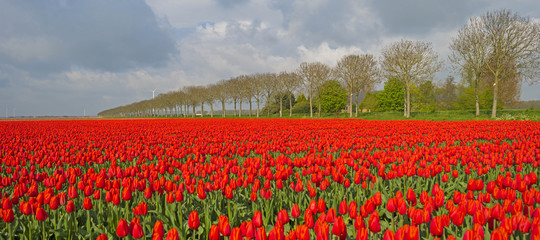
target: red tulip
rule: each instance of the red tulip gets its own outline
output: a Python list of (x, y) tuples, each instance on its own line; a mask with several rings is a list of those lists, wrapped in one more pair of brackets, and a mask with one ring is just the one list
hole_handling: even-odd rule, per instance
[(262, 218), (262, 214), (261, 212), (257, 210), (257, 212), (256, 210), (253, 216), (253, 223), (255, 226), (255, 228), (258, 228), (262, 226), (263, 224)]
[(120, 219), (117, 228), (117, 236), (121, 238), (126, 237), (129, 233), (128, 229), (129, 225), (127, 221), (123, 219)]
[(209, 230), (209, 235), (208, 239), (211, 240), (219, 240), (220, 238), (220, 233), (217, 225), (212, 225), (210, 231)]
[(324, 199), (318, 199), (317, 205), (317, 209), (319, 213), (326, 212), (326, 207)]
[(266, 240), (267, 238), (266, 231), (264, 227), (261, 227), (257, 229), (255, 236), (255, 240)]
[(318, 226), (317, 231), (316, 229), (317, 240), (328, 240), (329, 238), (329, 226), (326, 222), (322, 221)]
[(340, 239), (346, 239), (347, 237), (347, 233), (345, 224), (342, 217), (341, 216), (337, 216), (339, 217), (336, 217), (334, 225), (332, 229), (332, 233), (337, 236), (339, 236)]
[(368, 230), (365, 228), (362, 228), (358, 229), (358, 230), (356, 239), (359, 240), (367, 240), (368, 238)]
[(14, 214), (13, 209), (10, 208), (6, 210), (3, 210), (3, 213), (2, 218), (4, 222), (9, 223), (13, 222), (14, 218)]
[(394, 240), (394, 232), (392, 230), (388, 229), (389, 230), (386, 230), (383, 236), (383, 240)]
[(229, 236), (231, 232), (231, 228), (229, 222), (228, 217), (223, 215), (220, 215), (218, 224), (219, 232), (224, 236)]
[(196, 229), (198, 228), (200, 224), (198, 212), (196, 211), (192, 211), (189, 216), (188, 223), (189, 228), (192, 229)]
[(66, 205), (66, 212), (70, 213), (74, 211), (75, 210), (75, 206), (73, 200), (69, 200)]
[(48, 216), (46, 212), (43, 208), (39, 207), (38, 207), (36, 211), (36, 219), (39, 221), (45, 221), (48, 217)]
[(348, 211), (347, 206), (348, 208), (347, 203), (344, 199), (343, 202), (342, 200), (339, 206), (339, 213), (342, 215), (346, 215)]
[(357, 207), (357, 203), (355, 201), (351, 201), (349, 204), (349, 208), (348, 211), (350, 218), (355, 219), (357, 216), (358, 212)]
[(229, 240), (242, 240), (242, 236), (241, 231), (239, 227), (237, 227), (232, 229), (231, 234)]
[(330, 208), (327, 213), (326, 216), (326, 222), (330, 223), (334, 223), (335, 215), (336, 215), (335, 210), (334, 208)]
[(374, 213), (370, 215), (368, 223), (369, 229), (371, 232), (376, 233), (380, 232), (381, 230), (381, 228), (379, 220), (379, 215), (377, 211), (374, 212)]
[(178, 232), (176, 228), (173, 228), (169, 230), (166, 236), (166, 240), (178, 240), (180, 239), (179, 236)]
[(86, 210), (91, 210), (93, 207), (91, 199), (87, 197), (85, 197), (83, 201), (83, 208)]
[(288, 213), (285, 209), (283, 209), (279, 211), (277, 216), (277, 220), (283, 224), (285, 224), (289, 222), (289, 218)]
[(294, 218), (298, 218), (300, 216), (300, 212), (299, 207), (297, 204), (294, 204), (291, 210), (291, 216)]
[(100, 235), (95, 239), (98, 240), (107, 240), (108, 238), (106, 234), (102, 234)]
[(387, 202), (387, 210), (391, 213), (395, 213), (397, 209), (397, 199), (395, 198), (390, 198)]
[(164, 231), (163, 222), (161, 221), (156, 221), (153, 227), (153, 236), (158, 236), (160, 240), (161, 239), (164, 237)]
[(430, 231), (433, 236), (442, 236), (444, 228), (443, 219), (439, 216), (437, 216), (433, 218), (430, 224)]
[(144, 235), (143, 229), (138, 221), (136, 222), (134, 222), (133, 225), (132, 229), (131, 234), (133, 237), (133, 238), (138, 239), (142, 238)]
[(307, 226), (303, 225), (298, 225), (296, 229), (297, 237), (298, 240), (310, 240), (310, 235), (309, 228)]
[(407, 200), (411, 206), (416, 206), (417, 202), (416, 194), (414, 192), (412, 188), (409, 188), (407, 192), (407, 196), (406, 194)]

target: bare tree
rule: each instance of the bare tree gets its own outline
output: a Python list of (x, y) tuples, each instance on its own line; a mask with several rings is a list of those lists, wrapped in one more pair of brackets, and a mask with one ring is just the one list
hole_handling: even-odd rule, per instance
[(263, 96), (265, 97), (266, 101), (265, 105), (267, 106), (267, 117), (269, 117), (270, 113), (269, 105), (271, 98), (274, 94), (276, 89), (277, 81), (277, 75), (274, 73), (266, 73), (261, 75), (261, 79), (263, 88)]
[(250, 84), (253, 92), (253, 97), (255, 98), (257, 106), (257, 107), (256, 115), (258, 119), (260, 115), (260, 101), (262, 100), (264, 91), (263, 80), (265, 78), (265, 74), (262, 74), (258, 73), (260, 74), (251, 75), (249, 79)]
[[(239, 102), (241, 106), (242, 100), (242, 96), (240, 91), (239, 90), (241, 84), (239, 78), (237, 77), (233, 77), (226, 82), (225, 88), (230, 99), (232, 100), (234, 108), (234, 116), (238, 115), (237, 114), (237, 105)], [(240, 105), (240, 109), (241, 111), (241, 107)]]
[(479, 116), (480, 112), (479, 95), (478, 97), (480, 82), (482, 80), (485, 66), (488, 56), (487, 34), (483, 30), (484, 27), (483, 20), (479, 18), (471, 18), (458, 32), (457, 36), (453, 38), (450, 47), (452, 52), (448, 59), (456, 66), (459, 67), (462, 74), (463, 75), (470, 79), (470, 83), (475, 90), (475, 96), (476, 116)]
[(249, 115), (251, 118), (252, 114), (252, 104), (254, 93), (254, 89), (253, 82), (252, 80), (253, 76), (246, 75), (242, 75), (241, 77), (240, 75), (240, 82), (241, 82), (239, 91), (241, 91), (242, 98), (246, 100), (249, 104)]
[[(348, 107), (349, 117), (352, 117), (352, 111), (353, 97), (354, 93), (365, 92), (372, 90), (377, 83), (380, 82), (380, 72), (377, 66), (377, 62), (372, 54), (364, 54), (360, 55), (348, 55), (343, 57), (337, 64), (335, 71), (336, 78), (340, 80), (346, 88), (349, 94), (349, 105)], [(358, 100), (359, 94), (357, 94), (356, 105), (356, 116), (358, 116), (359, 102)]]
[(514, 65), (520, 76), (532, 83), (537, 82), (540, 71), (540, 23), (519, 15), (508, 10), (500, 10), (498, 11), (488, 12), (481, 17), (483, 24), (483, 30), (487, 36), (487, 40), (489, 48), (489, 60), (486, 65), (487, 69), (492, 76), (494, 81), (493, 86), (493, 101), (491, 118), (496, 118), (497, 103), (498, 97), (498, 89), (500, 82), (506, 80), (505, 73), (512, 73), (504, 68)]
[[(313, 117), (313, 99), (315, 92), (318, 94), (320, 93), (322, 83), (330, 78), (331, 70), (328, 66), (324, 64), (319, 62), (309, 63), (303, 62), (297, 71), (299, 76), (303, 79), (304, 84), (308, 92), (310, 104), (310, 117)], [(320, 98), (318, 104), (318, 115), (320, 118), (320, 107), (321, 109)]]
[(283, 88), (287, 93), (289, 96), (289, 116), (292, 116), (292, 107), (293, 107), (292, 103), (292, 99), (294, 92), (298, 90), (302, 84), (302, 80), (298, 74), (294, 72), (285, 72), (280, 74), (281, 77), (282, 75), (281, 84), (283, 84)]
[(216, 94), (215, 96), (214, 91), (216, 91), (215, 86), (215, 84), (210, 84), (212, 85), (205, 86), (202, 92), (203, 96), (202, 96), (206, 103), (208, 103), (210, 106), (210, 116), (213, 117), (214, 113), (214, 111), (213, 104), (216, 99)]
[(431, 43), (428, 43), (419, 41), (401, 40), (401, 41), (393, 43), (383, 49), (382, 53), (381, 62), (384, 73), (387, 78), (396, 77), (401, 81), (404, 86), (405, 101), (404, 116), (408, 118), (410, 117), (410, 92), (413, 85), (417, 83), (431, 79), (434, 73), (438, 71), (442, 67), (442, 63), (438, 59), (438, 54), (432, 50)]
[(217, 100), (221, 102), (222, 106), (222, 117), (225, 118), (226, 116), (226, 106), (225, 108), (226, 103), (229, 98), (229, 96), (227, 88), (227, 81), (223, 80), (219, 80), (214, 86), (215, 89), (214, 89), (213, 93), (216, 97)]

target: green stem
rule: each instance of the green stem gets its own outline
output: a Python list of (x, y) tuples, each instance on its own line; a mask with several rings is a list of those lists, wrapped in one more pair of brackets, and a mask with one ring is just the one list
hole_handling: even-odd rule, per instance
[(87, 214), (87, 223), (86, 225), (88, 226), (86, 226), (89, 238), (90, 237), (91, 237), (90, 221), (91, 220), (90, 211), (88, 210), (86, 210)]
[(47, 234), (45, 230), (45, 221), (42, 221), (42, 232), (43, 238), (44, 240), (47, 239)]
[(11, 227), (11, 223), (7, 223), (9, 235), (9, 239), (12, 240), (13, 239)]

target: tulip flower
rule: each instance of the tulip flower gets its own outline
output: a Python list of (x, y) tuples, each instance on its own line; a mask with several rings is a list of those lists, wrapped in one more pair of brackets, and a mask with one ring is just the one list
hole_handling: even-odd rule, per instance
[(161, 239), (164, 237), (164, 231), (163, 222), (161, 221), (156, 221), (153, 227), (153, 236), (157, 236), (160, 240)]
[(178, 240), (180, 239), (179, 236), (178, 232), (176, 228), (173, 228), (169, 230), (166, 236), (166, 240)]
[(383, 240), (394, 240), (394, 232), (391, 230), (389, 229), (385, 231), (383, 236)]
[(220, 232), (217, 225), (212, 225), (209, 232), (209, 236), (208, 239), (211, 240), (219, 240), (220, 238)]
[(134, 222), (133, 225), (132, 229), (131, 234), (133, 237), (133, 238), (138, 239), (142, 238), (144, 235), (143, 229), (139, 222)]
[(297, 204), (294, 204), (291, 210), (291, 216), (294, 218), (298, 218), (300, 216), (300, 212), (299, 207)]
[(197, 229), (199, 226), (200, 225), (198, 212), (196, 211), (192, 211), (189, 216), (188, 223), (189, 228), (192, 229)]
[(241, 240), (242, 238), (242, 234), (240, 228), (236, 227), (237, 228), (233, 228), (229, 239), (232, 240)]
[(221, 234), (224, 236), (229, 236), (231, 232), (231, 227), (229, 223), (228, 217), (226, 216), (220, 215), (219, 218), (218, 226), (220, 234)]
[(370, 215), (368, 223), (369, 229), (371, 232), (376, 233), (380, 232), (381, 230), (381, 228), (379, 220), (379, 215), (377, 211), (374, 212), (374, 213)]
[(359, 240), (367, 240), (368, 238), (368, 230), (365, 228), (362, 228), (358, 229), (358, 230), (356, 239)]
[(261, 228), (258, 228), (255, 234), (255, 240), (266, 240), (267, 238), (266, 231), (264, 227), (259, 227)]
[(86, 210), (91, 210), (93, 207), (91, 199), (87, 197), (85, 197), (83, 201), (83, 208)]
[(39, 221), (45, 221), (48, 217), (47, 213), (46, 212), (43, 208), (39, 207), (38, 209), (37, 207), (36, 214), (36, 219)]
[(97, 240), (108, 240), (108, 239), (107, 235), (103, 233), (104, 234), (100, 234), (96, 239)]
[(262, 214), (261, 212), (257, 210), (257, 212), (256, 210), (253, 216), (253, 221), (252, 219), (254, 226), (255, 224), (255, 228), (258, 228), (262, 226), (263, 225)]
[(430, 224), (430, 233), (434, 236), (442, 236), (444, 228), (444, 225), (442, 217), (438, 216), (433, 218)]
[(127, 236), (129, 233), (128, 229), (129, 225), (127, 221), (123, 219), (120, 219), (118, 224), (117, 226), (117, 230), (116, 232), (118, 237), (122, 238)]

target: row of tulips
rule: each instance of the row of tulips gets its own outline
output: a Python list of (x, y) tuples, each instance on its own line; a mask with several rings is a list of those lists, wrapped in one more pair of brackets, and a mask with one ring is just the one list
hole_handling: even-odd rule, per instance
[(327, 239), (331, 238), (346, 239), (485, 239), (534, 239), (540, 237), (540, 192), (536, 169), (540, 164), (540, 124), (533, 122), (453, 122), (326, 120), (128, 120), (0, 122), (0, 187), (2, 195), (2, 237), (26, 239), (110, 239), (114, 238), (191, 239)]

